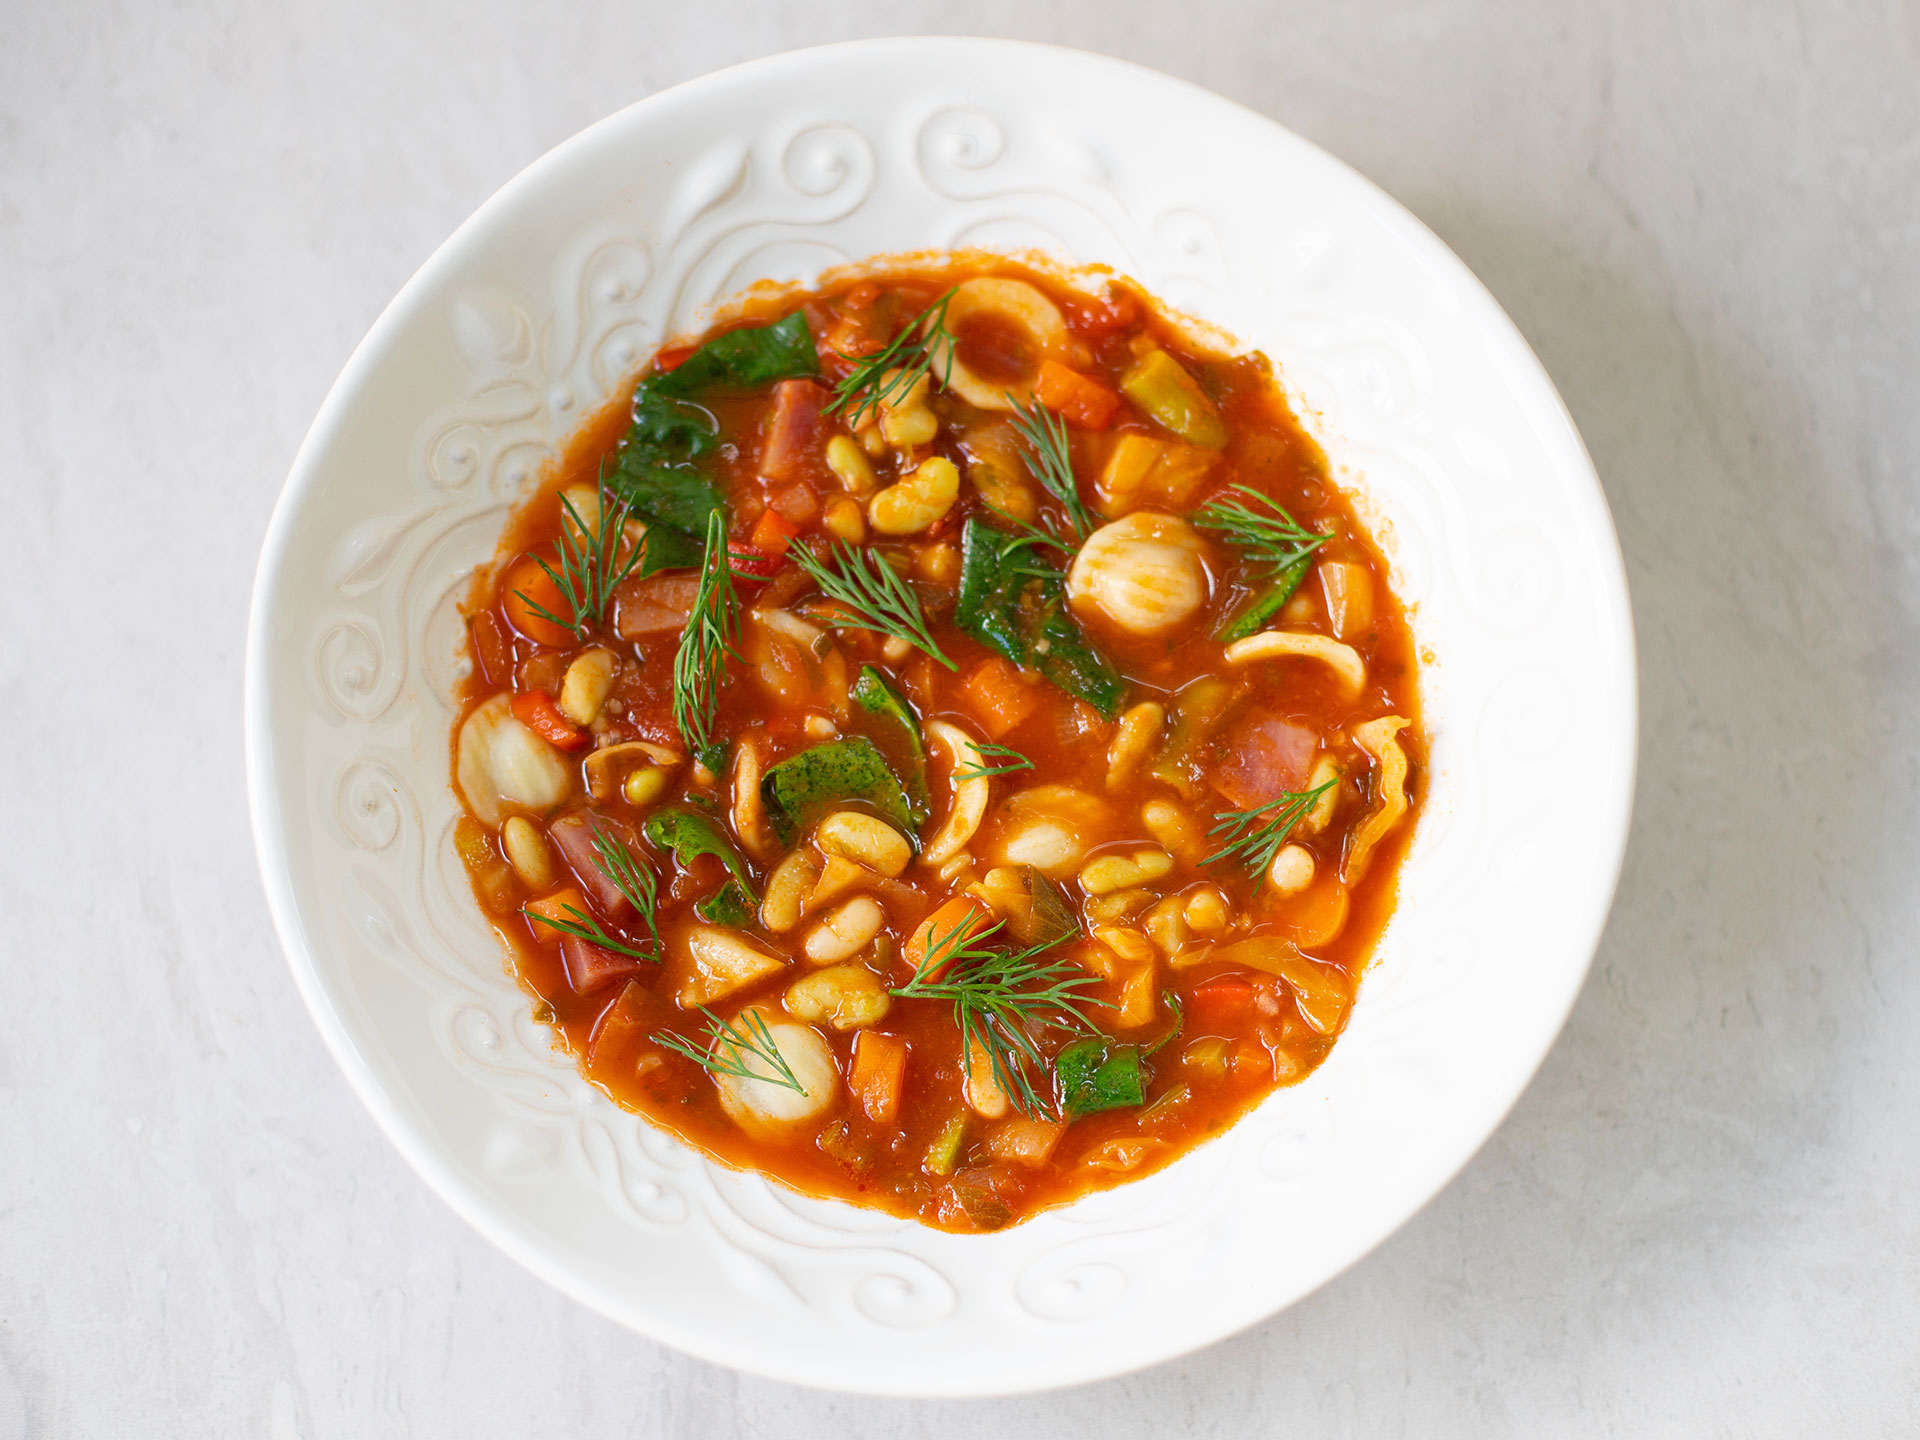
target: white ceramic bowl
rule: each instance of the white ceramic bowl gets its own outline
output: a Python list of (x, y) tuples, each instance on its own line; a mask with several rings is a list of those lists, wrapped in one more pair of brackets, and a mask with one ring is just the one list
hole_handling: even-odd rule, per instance
[[(1193, 87), (1106, 58), (991, 40), (894, 40), (793, 53), (719, 73), (641, 102), (573, 138), (511, 182), (440, 248), (379, 319), (330, 394), (288, 478), (261, 560), (249, 643), (246, 728), (254, 827), (270, 903), (300, 989), (343, 1071), (401, 1150), (459, 1214), (541, 1277), (634, 1329), (712, 1360), (804, 1384), (898, 1394), (988, 1394), (1052, 1387), (1126, 1371), (1222, 1338), (1308, 1293), (1387, 1237), (1462, 1166), (1515, 1102), (1564, 1020), (1598, 941), (1627, 834), (1636, 725), (1631, 623), (1615, 536), (1587, 455), (1548, 378), (1497, 304), (1438, 240), (1366, 180), (1272, 123)], [(473, 903), (450, 842), (449, 729), (463, 585), (493, 548), (507, 509), (566, 435), (668, 336), (755, 279), (795, 279), (875, 253), (966, 245), (1043, 248), (1076, 262), (1105, 262), (1270, 354), (1344, 482), (1363, 495), (1430, 659), (1421, 682), (1431, 738), (1430, 788), (1393, 920), (1345, 1035), (1321, 1069), (1170, 1169), (990, 1236), (959, 1237), (795, 1193), (709, 1164), (603, 1099), (548, 1044)]]

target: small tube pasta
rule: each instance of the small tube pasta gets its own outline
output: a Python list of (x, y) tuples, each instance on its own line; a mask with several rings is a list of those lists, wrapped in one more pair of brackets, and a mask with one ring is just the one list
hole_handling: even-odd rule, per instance
[(1321, 661), (1332, 668), (1350, 694), (1356, 694), (1365, 686), (1367, 673), (1364, 661), (1352, 647), (1322, 635), (1288, 631), (1270, 630), (1233, 642), (1226, 647), (1225, 657), (1229, 664), (1240, 665), (1259, 660), (1278, 658), (1303, 658)]
[[(938, 832), (929, 840), (922, 858), (927, 864), (938, 867), (959, 853), (971, 840), (984, 818), (990, 795), (990, 781), (978, 773), (954, 780), (948, 813)], [(948, 753), (956, 777), (966, 770), (980, 771), (989, 767), (973, 739), (950, 722), (936, 720), (927, 726), (927, 734)]]
[(1411, 724), (1408, 719), (1388, 715), (1355, 727), (1351, 735), (1356, 745), (1371, 757), (1376, 764), (1375, 809), (1363, 819), (1353, 833), (1341, 875), (1349, 886), (1361, 878), (1376, 846), (1397, 825), (1409, 809), (1405, 786), (1409, 766), (1397, 733)]

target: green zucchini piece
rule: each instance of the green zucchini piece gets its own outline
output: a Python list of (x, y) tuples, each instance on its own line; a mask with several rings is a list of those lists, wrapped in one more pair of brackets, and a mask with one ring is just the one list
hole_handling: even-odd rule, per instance
[(856, 735), (816, 746), (768, 769), (761, 782), (769, 819), (783, 843), (789, 843), (827, 806), (850, 799), (865, 801), (904, 831), (917, 850), (919, 845), (913, 808), (904, 786), (872, 739)]
[(1196, 379), (1179, 362), (1163, 350), (1154, 349), (1139, 358), (1120, 378), (1120, 390), (1139, 408), (1164, 428), (1198, 446), (1216, 451), (1224, 448), (1230, 436), (1217, 408)]
[(967, 1127), (967, 1115), (962, 1111), (953, 1116), (929, 1149), (922, 1166), (929, 1175), (944, 1176), (951, 1174), (957, 1164)]
[(1095, 1036), (1073, 1042), (1060, 1051), (1053, 1064), (1063, 1110), (1071, 1118), (1112, 1109), (1141, 1106), (1146, 1098), (1142, 1048), (1137, 1045), (1116, 1045)]
[(1296, 560), (1276, 573), (1271, 581), (1248, 597), (1216, 631), (1214, 639), (1222, 644), (1248, 637), (1258, 631), (1290, 600), (1312, 566), (1313, 557), (1309, 555)]
[(1189, 794), (1194, 780), (1186, 768), (1224, 714), (1234, 695), (1233, 683), (1218, 676), (1206, 676), (1193, 681), (1174, 696), (1167, 741), (1149, 772), (1150, 776)]
[(931, 815), (930, 799), (926, 779), (927, 760), (923, 733), (919, 719), (904, 695), (873, 665), (863, 665), (850, 692), (851, 699), (879, 722), (897, 741), (897, 748), (909, 761), (905, 782), (916, 825), (924, 825)]

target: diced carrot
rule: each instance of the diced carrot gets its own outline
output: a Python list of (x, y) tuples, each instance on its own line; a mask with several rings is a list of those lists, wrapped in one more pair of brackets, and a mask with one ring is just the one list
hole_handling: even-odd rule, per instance
[[(583, 894), (576, 886), (567, 886), (527, 904), (525, 908), (532, 915), (570, 924), (578, 924), (578, 915), (590, 914)], [(531, 924), (536, 938), (549, 939), (561, 933), (560, 929), (542, 924), (535, 920)]]
[(976, 898), (957, 896), (946, 901), (929, 914), (909, 939), (903, 954), (917, 971), (927, 964), (931, 952), (938, 949), (941, 954), (940, 964), (944, 965), (958, 949), (993, 923), (991, 915)]
[(761, 554), (773, 556), (783, 555), (794, 538), (800, 533), (799, 528), (770, 505), (760, 516), (749, 536), (749, 545)]
[(572, 644), (574, 637), (566, 626), (546, 616), (565, 618), (571, 614), (569, 603), (558, 585), (533, 556), (525, 556), (508, 573), (503, 588), (502, 610), (508, 622), (517, 632), (538, 644), (557, 647)]
[(856, 1035), (849, 1084), (867, 1117), (876, 1124), (891, 1124), (898, 1114), (902, 1103), (908, 1046), (904, 1038), (878, 1031), (862, 1030)]
[(1234, 1029), (1244, 1024), (1252, 1015), (1255, 999), (1253, 987), (1243, 980), (1222, 977), (1205, 981), (1190, 992), (1187, 1005), (1188, 1024), (1197, 1030)]
[(987, 1137), (988, 1148), (997, 1160), (1034, 1167), (1044, 1166), (1067, 1128), (1062, 1122), (1016, 1116), (1005, 1121)]
[(997, 740), (1015, 728), (1032, 714), (1039, 704), (1037, 689), (1023, 679), (1018, 669), (1002, 657), (994, 656), (983, 662), (971, 672), (959, 688), (961, 701), (987, 732), (988, 738)]
[(562, 750), (571, 751), (584, 747), (592, 738), (589, 732), (572, 724), (560, 711), (553, 697), (543, 689), (514, 694), (510, 707), (515, 717), (549, 743)]
[(475, 661), (481, 679), (490, 685), (506, 684), (512, 668), (511, 643), (501, 622), (492, 611), (484, 611), (473, 616), (470, 622), (470, 634)]
[(1080, 428), (1090, 430), (1103, 430), (1111, 425), (1118, 409), (1120, 396), (1117, 392), (1084, 374), (1049, 358), (1041, 363), (1034, 385), (1034, 395), (1040, 402)]
[(797, 482), (773, 492), (769, 500), (769, 508), (795, 527), (804, 526), (819, 516), (821, 507), (814, 490), (803, 482)]
[(629, 1057), (636, 1039), (645, 1027), (645, 989), (637, 980), (630, 980), (596, 1020), (587, 1049), (587, 1066), (590, 1071), (609, 1070)]
[(1234, 1044), (1230, 1058), (1231, 1077), (1238, 1083), (1262, 1083), (1271, 1079), (1273, 1072), (1271, 1056), (1259, 1040), (1249, 1036), (1241, 1039)]
[(849, 308), (860, 310), (870, 309), (877, 303), (882, 294), (881, 287), (873, 280), (862, 280), (854, 284), (846, 293), (844, 300)]

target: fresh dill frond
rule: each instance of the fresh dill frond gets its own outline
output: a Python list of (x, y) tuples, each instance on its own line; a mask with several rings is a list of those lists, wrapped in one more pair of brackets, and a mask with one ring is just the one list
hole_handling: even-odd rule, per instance
[(887, 562), (870, 551), (836, 542), (830, 552), (832, 564), (803, 545), (793, 545), (786, 554), (811, 578), (823, 596), (848, 612), (846, 623), (909, 642), (951, 671), (958, 667), (935, 643), (918, 596), (905, 579)]
[(657, 897), (657, 879), (651, 868), (634, 855), (630, 847), (616, 835), (596, 822), (592, 826), (592, 841), (595, 852), (595, 864), (634, 908), (650, 934), (657, 953), (662, 944), (656, 919)]
[(1286, 792), (1269, 803), (1245, 811), (1220, 813), (1208, 835), (1225, 837), (1222, 848), (1202, 859), (1202, 865), (1231, 860), (1243, 865), (1254, 877), (1256, 893), (1265, 882), (1269, 868), (1294, 827), (1313, 809), (1319, 798), (1339, 783), (1338, 776), (1304, 792)]
[(882, 350), (869, 357), (840, 356), (857, 362), (854, 369), (838, 382), (825, 410), (828, 414), (842, 414), (849, 429), (860, 429), (867, 414), (908, 394), (922, 377), (940, 365), (939, 383), (944, 387), (950, 378), (954, 349), (953, 337), (945, 327), (945, 314), (955, 289), (950, 289), (904, 328)]
[(783, 1057), (763, 1018), (755, 1011), (742, 1011), (739, 1028), (702, 1005), (701, 1012), (707, 1021), (704, 1047), (671, 1032), (657, 1031), (651, 1037), (654, 1043), (694, 1061), (712, 1073), (777, 1085), (804, 1095), (807, 1091)]
[(1041, 484), (1066, 510), (1069, 523), (1079, 540), (1084, 540), (1094, 529), (1093, 518), (1080, 496), (1072, 465), (1067, 427), (1064, 421), (1036, 402), (1017, 401), (1009, 392), (1007, 397), (1014, 413), (1013, 428), (1031, 449), (1030, 467)]
[(1047, 1061), (1030, 1032), (1037, 1027), (1058, 1026), (1081, 1032), (1093, 1028), (1083, 1006), (1107, 1004), (1082, 992), (1099, 981), (1068, 960), (1040, 958), (1057, 940), (1012, 952), (981, 944), (1001, 929), (999, 923), (970, 937), (965, 920), (930, 941), (925, 961), (909, 984), (890, 991), (895, 997), (949, 1002), (961, 1037), (963, 1057), (970, 1057), (976, 1044), (987, 1054), (994, 1080), (1022, 1114), (1032, 1118), (1050, 1107), (1034, 1085), (1033, 1072), (1048, 1070)]
[(676, 726), (692, 752), (708, 769), (718, 770), (724, 758), (724, 746), (718, 742), (715, 731), (719, 695), (727, 658), (739, 659), (735, 645), (740, 633), (739, 603), (726, 542), (724, 514), (716, 510), (708, 516), (705, 550), (694, 602), (675, 657), (673, 672), (673, 709)]
[(657, 950), (651, 951), (640, 949), (612, 936), (591, 916), (570, 904), (561, 907), (571, 919), (551, 917), (528, 907), (523, 907), (522, 913), (531, 920), (557, 931), (571, 935), (613, 952), (633, 958), (658, 963), (661, 958)]
[(597, 481), (598, 523), (589, 527), (572, 498), (563, 493), (559, 496), (566, 518), (560, 530), (558, 567), (539, 555), (535, 561), (567, 602), (568, 614), (561, 616), (534, 602), (522, 591), (515, 592), (530, 612), (584, 640), (592, 627), (600, 623), (618, 585), (628, 577), (642, 560), (643, 546), (625, 544), (625, 526), (631, 511), (627, 503), (607, 490), (603, 465)]
[(1215, 498), (1194, 515), (1195, 524), (1215, 532), (1247, 553), (1253, 563), (1275, 575), (1305, 559), (1325, 543), (1329, 536), (1299, 524), (1284, 508), (1248, 486), (1237, 484), (1228, 487), (1248, 499)]
[(968, 765), (956, 768), (953, 772), (953, 778), (959, 780), (986, 778), (1033, 769), (1035, 763), (1019, 751), (990, 741), (975, 741), (974, 745), (985, 761), (998, 760), (1004, 762), (997, 765)]

